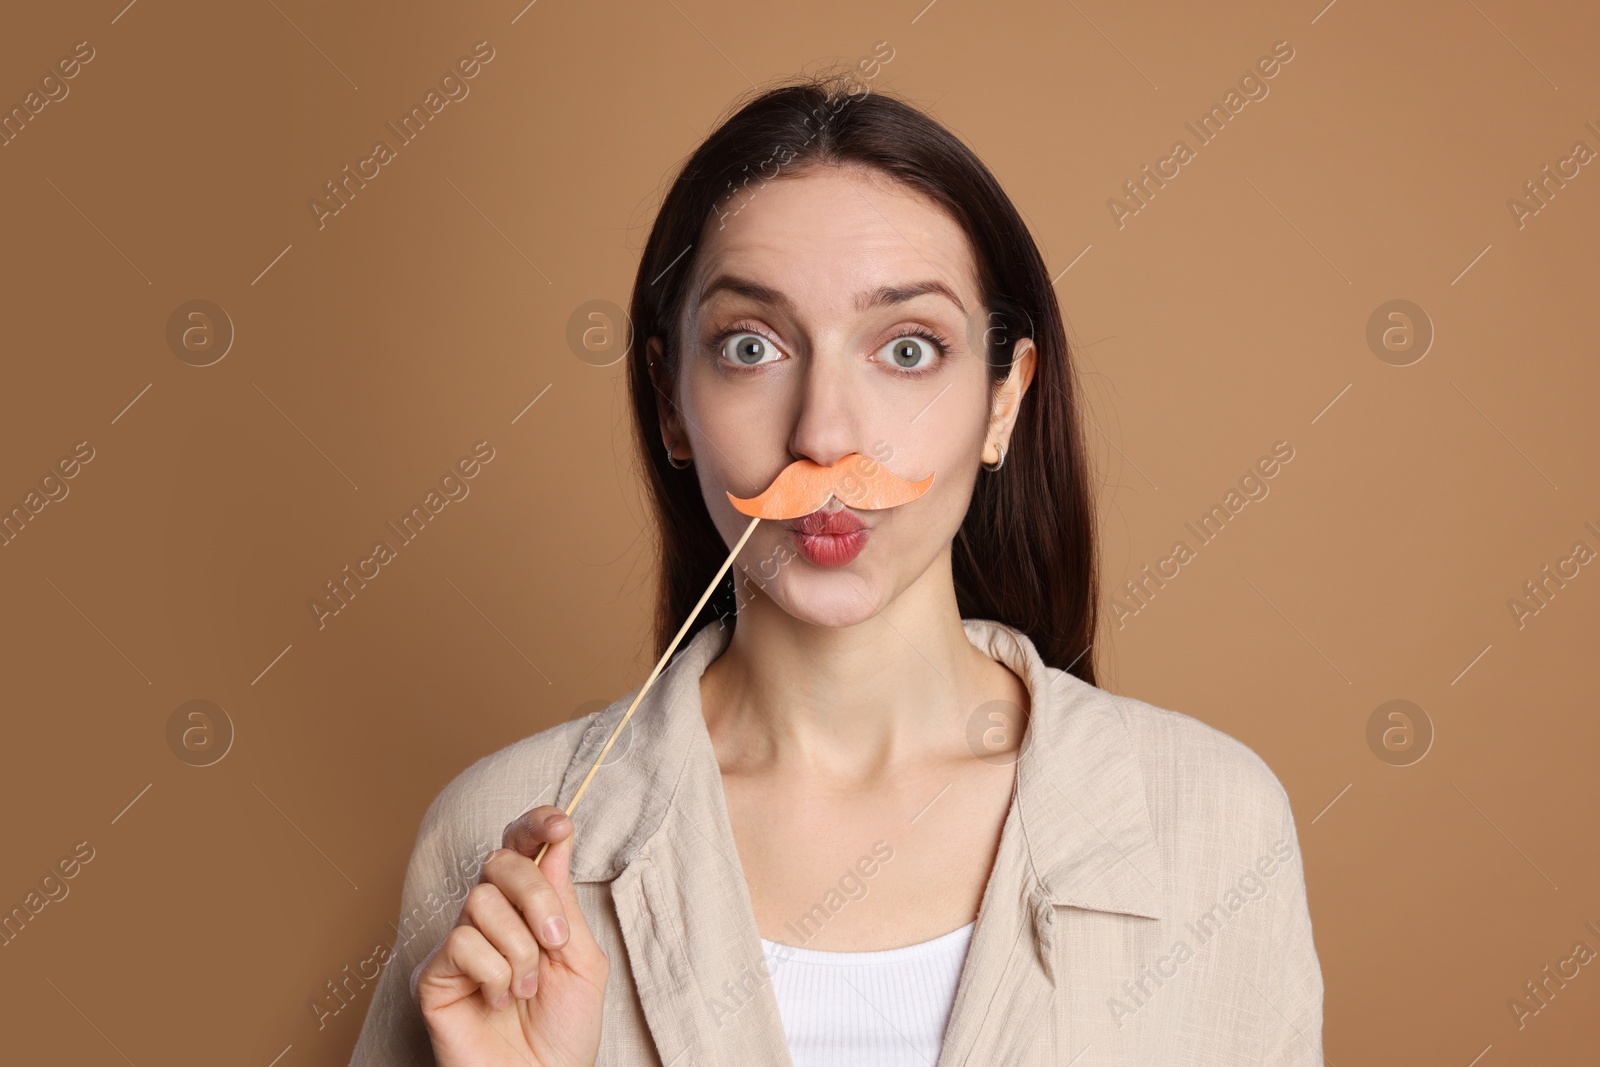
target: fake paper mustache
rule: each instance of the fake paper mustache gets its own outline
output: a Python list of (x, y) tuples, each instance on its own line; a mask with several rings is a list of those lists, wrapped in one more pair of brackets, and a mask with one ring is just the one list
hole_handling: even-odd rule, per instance
[(828, 467), (806, 459), (799, 459), (785, 467), (765, 491), (753, 498), (741, 499), (728, 492), (729, 501), (741, 513), (754, 517), (781, 520), (800, 518), (822, 509), (835, 496), (846, 506), (860, 510), (884, 509), (906, 503), (923, 495), (933, 483), (934, 473), (917, 482), (901, 479), (877, 461), (859, 453), (850, 453)]

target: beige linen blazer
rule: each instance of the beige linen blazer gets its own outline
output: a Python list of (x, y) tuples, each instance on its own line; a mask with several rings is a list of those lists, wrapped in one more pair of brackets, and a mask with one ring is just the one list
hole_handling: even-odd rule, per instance
[[(998, 621), (963, 619), (968, 640), (1024, 680), (1032, 700), (995, 864), (986, 884), (936, 1067), (1005, 1065), (1321, 1065), (1323, 981), (1313, 940), (1295, 825), (1287, 796), (1273, 772), (1249, 747), (1191, 717), (1099, 689), (1043, 662), (1027, 635)], [(701, 706), (698, 679), (727, 646), (732, 627), (713, 623), (697, 633), (651, 687), (576, 810), (573, 878), (583, 914), (611, 963), (598, 1063), (607, 1067), (792, 1067)], [(451, 928), (484, 860), (514, 817), (543, 802), (565, 807), (638, 689), (601, 712), (545, 730), (475, 762), (442, 790), (424, 815), (404, 881), (395, 947), (385, 963), (353, 1055), (351, 1067), (434, 1065), (428, 1032), (410, 992), (411, 973)]]

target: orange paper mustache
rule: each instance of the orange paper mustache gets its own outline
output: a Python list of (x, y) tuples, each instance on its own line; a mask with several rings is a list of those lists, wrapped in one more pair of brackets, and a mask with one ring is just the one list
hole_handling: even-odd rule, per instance
[(803, 517), (823, 508), (830, 498), (836, 497), (847, 506), (859, 510), (884, 509), (906, 503), (923, 495), (933, 483), (934, 474), (915, 482), (900, 478), (878, 462), (860, 453), (851, 453), (828, 467), (806, 459), (796, 460), (783, 469), (765, 491), (753, 498), (741, 499), (728, 492), (731, 504), (743, 514), (760, 518), (783, 520)]

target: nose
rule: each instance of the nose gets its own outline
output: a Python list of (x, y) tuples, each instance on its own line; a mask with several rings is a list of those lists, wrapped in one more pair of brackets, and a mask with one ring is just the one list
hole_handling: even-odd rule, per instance
[(841, 350), (824, 350), (819, 346), (804, 363), (789, 446), (793, 458), (805, 458), (828, 467), (845, 456), (861, 451), (864, 413), (864, 399), (856, 368)]

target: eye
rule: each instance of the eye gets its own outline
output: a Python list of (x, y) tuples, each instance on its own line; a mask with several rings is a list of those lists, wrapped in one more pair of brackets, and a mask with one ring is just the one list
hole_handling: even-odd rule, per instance
[(913, 334), (896, 338), (883, 348), (891, 365), (903, 370), (913, 371), (930, 369), (942, 354), (942, 348), (932, 339)]
[(771, 341), (759, 334), (747, 331), (741, 331), (730, 335), (720, 344), (720, 352), (737, 366), (754, 366), (773, 361), (780, 353)]

